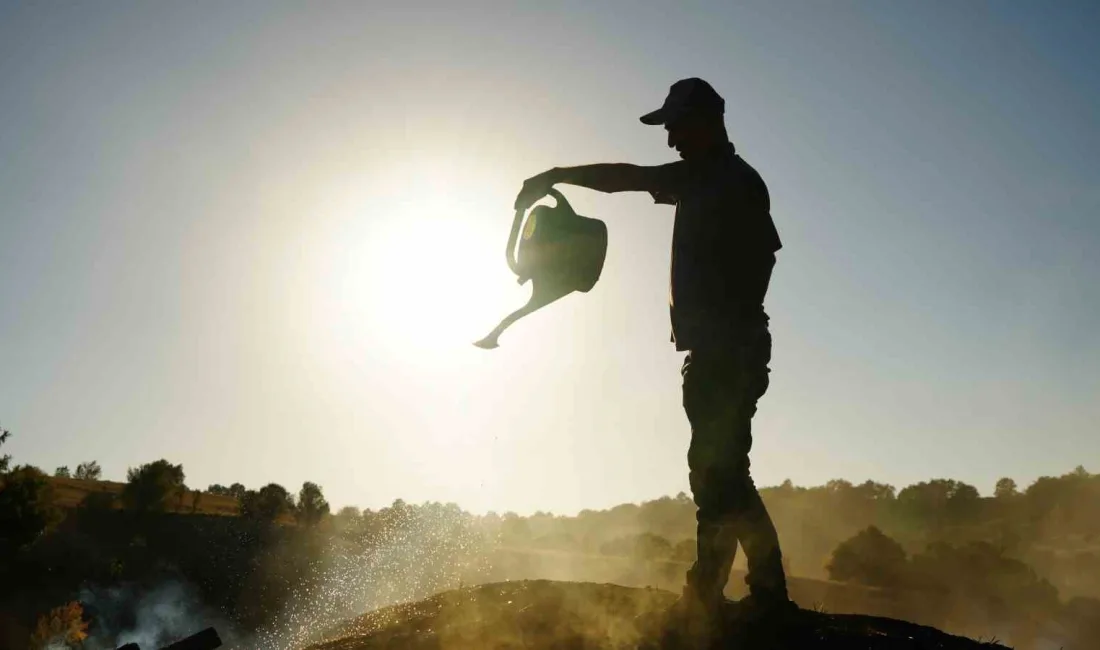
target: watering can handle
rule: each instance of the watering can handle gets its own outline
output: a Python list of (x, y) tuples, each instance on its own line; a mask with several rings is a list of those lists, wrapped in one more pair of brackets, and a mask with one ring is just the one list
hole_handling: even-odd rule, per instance
[[(525, 280), (516, 260), (516, 247), (519, 236), (525, 221), (526, 210), (517, 210), (515, 215), (506, 250), (506, 259), (510, 269), (517, 275), (520, 276), (521, 283)], [(562, 193), (553, 188), (549, 188), (548, 195), (554, 198), (556, 202), (556, 207), (563, 207), (572, 212), (572, 208)]]

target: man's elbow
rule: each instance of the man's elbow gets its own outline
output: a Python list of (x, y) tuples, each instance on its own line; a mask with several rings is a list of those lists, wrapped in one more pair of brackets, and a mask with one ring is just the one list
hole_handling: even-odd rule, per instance
[(654, 193), (660, 191), (654, 168), (625, 163), (616, 164), (616, 191), (633, 191)]

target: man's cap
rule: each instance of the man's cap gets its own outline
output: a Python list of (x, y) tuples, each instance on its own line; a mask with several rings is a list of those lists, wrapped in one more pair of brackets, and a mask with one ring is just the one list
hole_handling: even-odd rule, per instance
[(656, 125), (665, 124), (685, 116), (703, 114), (724, 115), (724, 99), (705, 81), (698, 78), (687, 78), (675, 82), (671, 87), (662, 107), (645, 115), (640, 118), (641, 122), (648, 125)]

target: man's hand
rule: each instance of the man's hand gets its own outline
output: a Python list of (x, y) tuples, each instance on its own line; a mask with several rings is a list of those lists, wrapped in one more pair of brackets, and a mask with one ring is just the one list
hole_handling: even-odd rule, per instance
[(555, 170), (548, 170), (530, 178), (524, 181), (523, 185), (514, 202), (514, 209), (518, 211), (522, 210), (525, 211), (530, 208), (533, 204), (547, 195), (556, 181), (555, 177)]

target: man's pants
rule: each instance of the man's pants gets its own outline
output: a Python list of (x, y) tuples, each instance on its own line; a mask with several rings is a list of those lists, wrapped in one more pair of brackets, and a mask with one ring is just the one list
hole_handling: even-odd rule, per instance
[(688, 590), (695, 597), (711, 603), (722, 598), (739, 541), (747, 556), (748, 574), (746, 581), (755, 599), (787, 599), (786, 586), (777, 533), (749, 473), (749, 454), (752, 442), (751, 419), (756, 411), (756, 404), (769, 385), (771, 337), (765, 326), (738, 335), (727, 344), (710, 349), (694, 349), (688, 353), (682, 368), (684, 407), (692, 429), (688, 460), (690, 485), (697, 508), (697, 560), (687, 574)]

